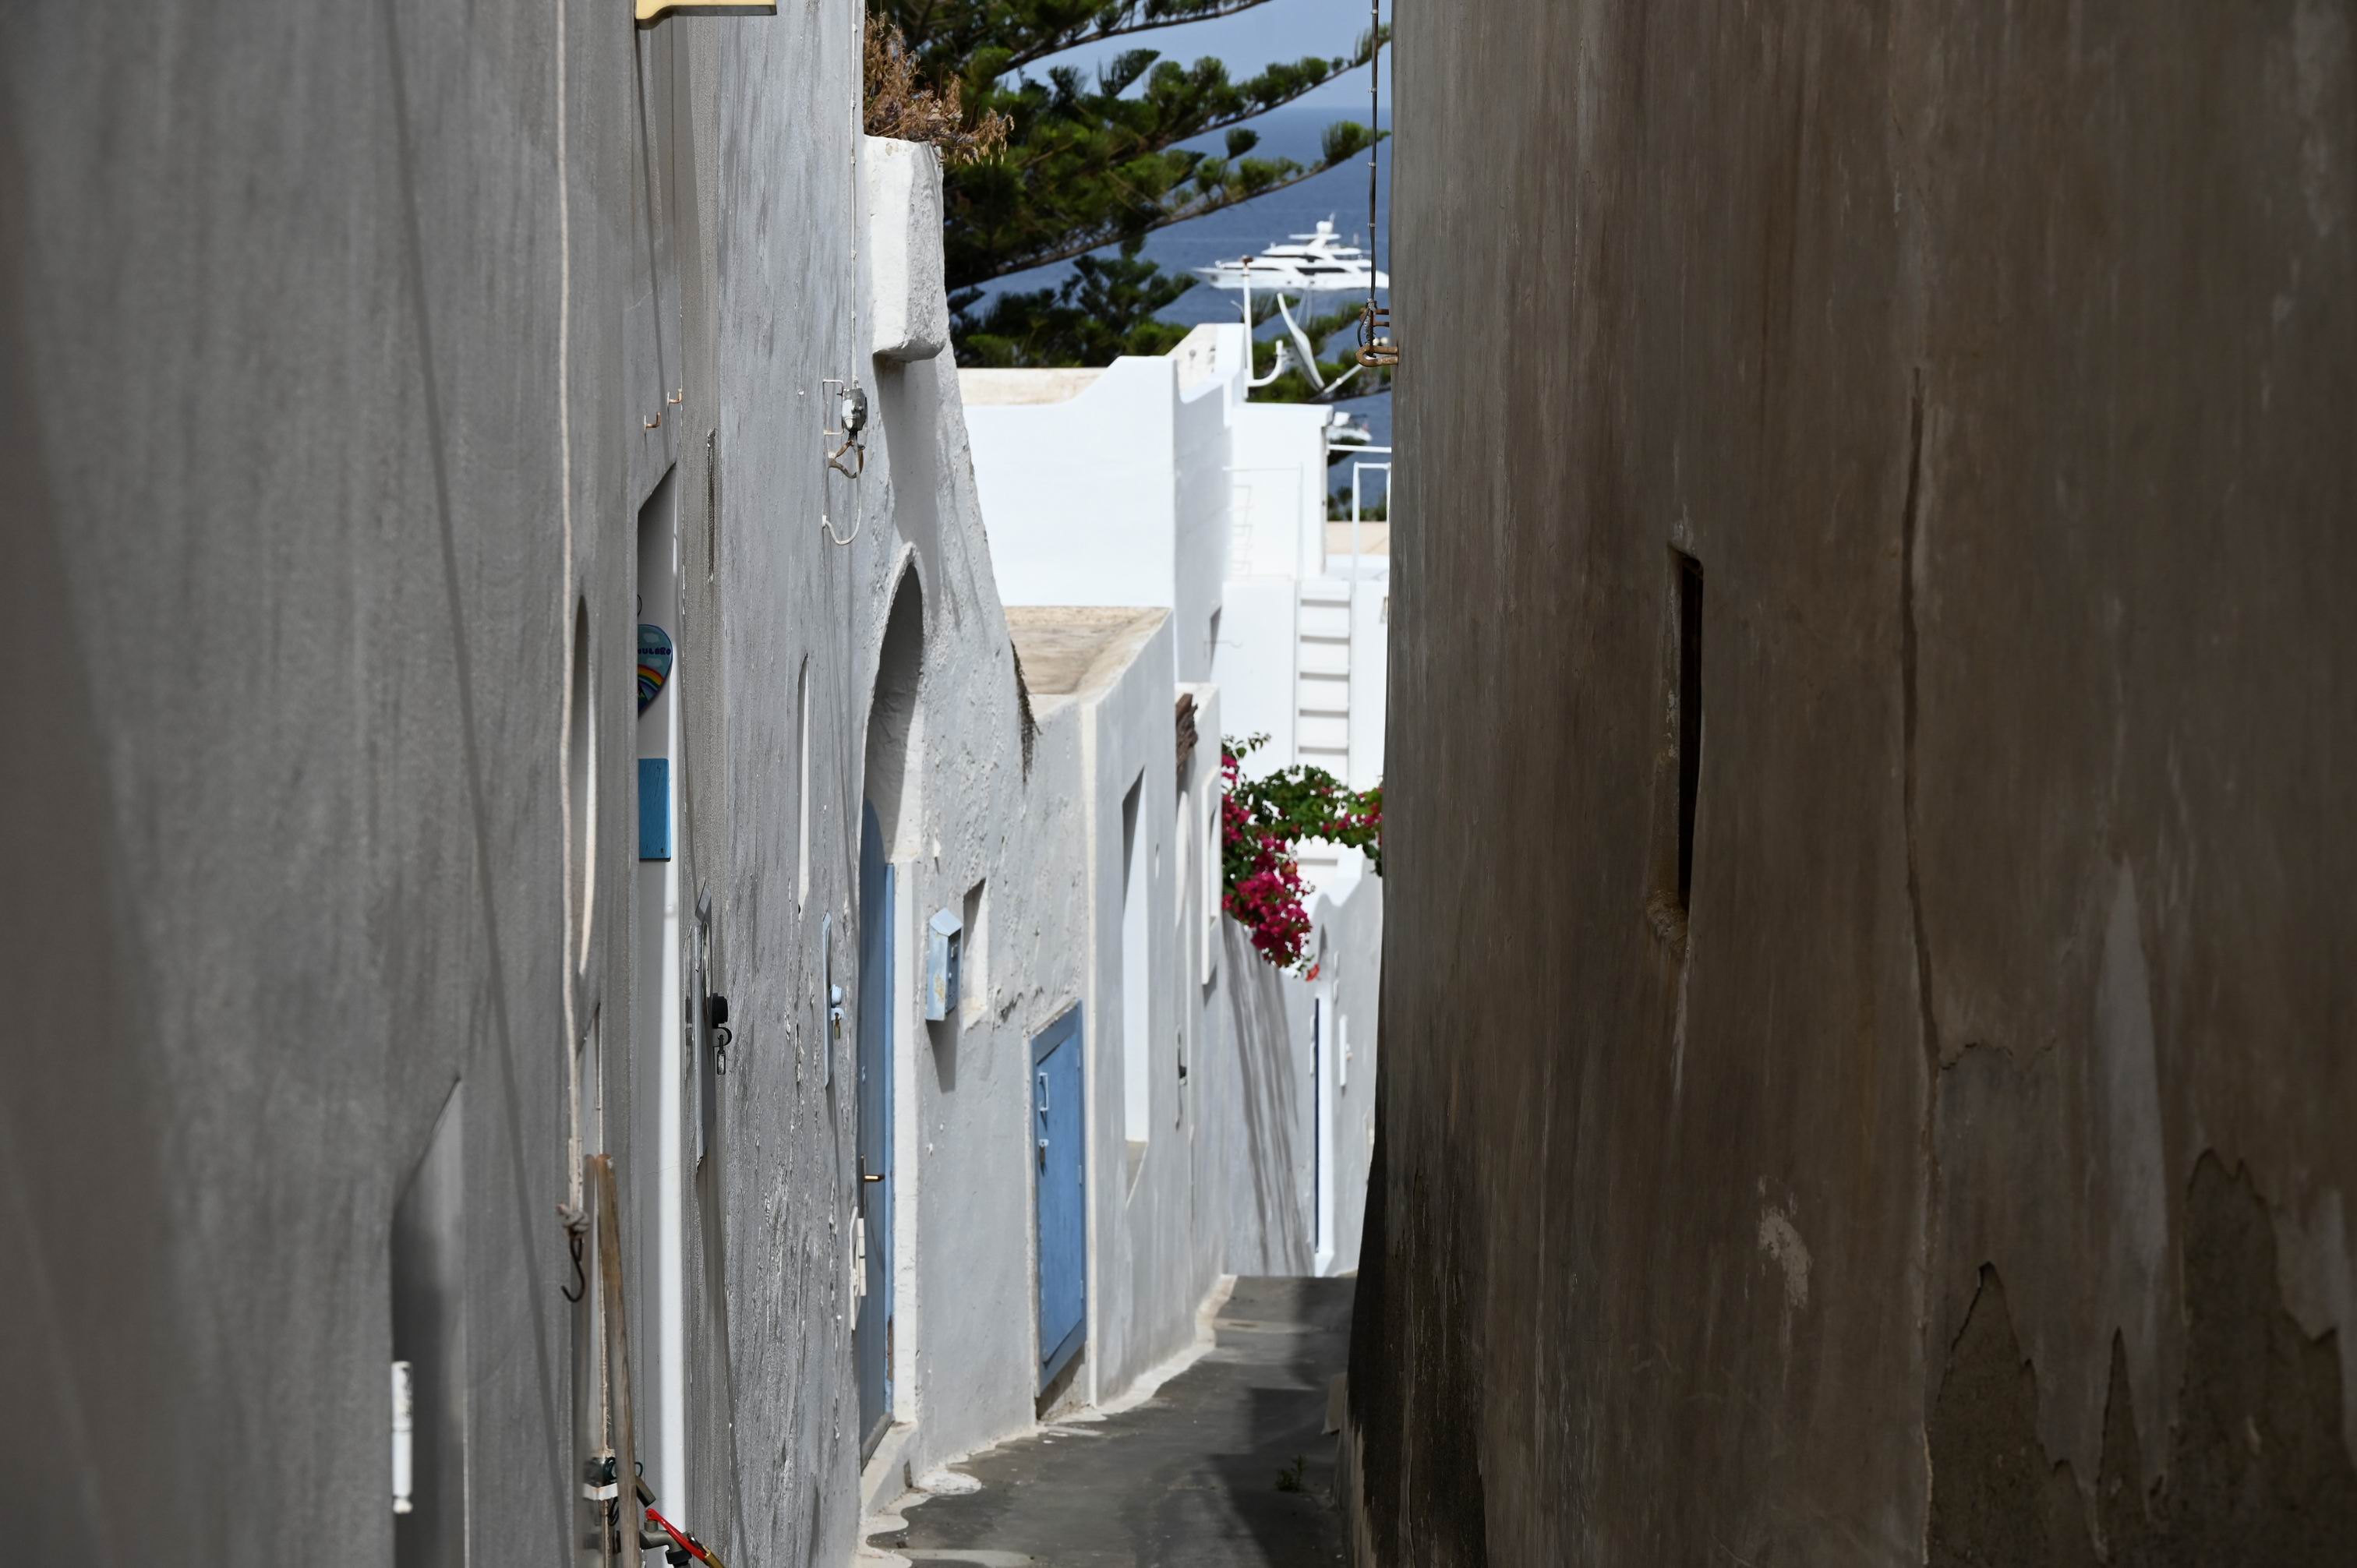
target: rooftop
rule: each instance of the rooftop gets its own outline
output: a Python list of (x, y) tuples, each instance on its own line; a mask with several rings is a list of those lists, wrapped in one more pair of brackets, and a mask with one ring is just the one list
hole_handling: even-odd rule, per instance
[(957, 371), (962, 400), (969, 406), (1045, 404), (1068, 401), (1090, 388), (1104, 372), (1103, 368), (966, 369)]
[(1170, 613), (1161, 607), (1009, 607), (1005, 611), (1028, 689), (1034, 698), (1074, 695), (1112, 684)]

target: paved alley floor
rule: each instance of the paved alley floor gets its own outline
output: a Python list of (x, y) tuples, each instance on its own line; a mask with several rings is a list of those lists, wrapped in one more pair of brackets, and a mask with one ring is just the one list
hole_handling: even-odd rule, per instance
[(1216, 1347), (1136, 1408), (1086, 1423), (1055, 1424), (957, 1465), (981, 1489), (963, 1495), (911, 1495), (904, 1504), (905, 1526), (876, 1533), (873, 1542), (924, 1568), (1324, 1568), (1343, 1562), (1333, 1492), (1336, 1439), (1324, 1432), (1329, 1383), (1345, 1367), (1354, 1279), (1240, 1279), (1215, 1323)]

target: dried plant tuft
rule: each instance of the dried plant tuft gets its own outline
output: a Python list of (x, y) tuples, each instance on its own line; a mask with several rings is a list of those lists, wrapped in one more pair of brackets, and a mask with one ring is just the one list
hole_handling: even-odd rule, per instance
[(865, 127), (868, 134), (931, 144), (947, 164), (979, 162), (996, 156), (1006, 146), (1013, 124), (1006, 116), (991, 110), (968, 124), (962, 99), (962, 85), (953, 76), (938, 88), (927, 85), (920, 77), (919, 61), (898, 27), (870, 27), (865, 41), (864, 70), (866, 100)]

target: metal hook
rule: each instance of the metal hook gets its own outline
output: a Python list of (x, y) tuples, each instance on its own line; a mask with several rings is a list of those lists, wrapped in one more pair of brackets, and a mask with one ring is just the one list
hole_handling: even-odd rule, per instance
[(1401, 354), (1397, 344), (1385, 334), (1389, 327), (1390, 308), (1371, 300), (1361, 310), (1359, 327), (1359, 348), (1356, 358), (1361, 366), (1368, 368), (1389, 368), (1400, 364)]
[(1381, 0), (1370, 0), (1370, 123), (1369, 160), (1368, 298), (1361, 316), (1357, 363), (1366, 369), (1387, 369), (1400, 364), (1400, 348), (1384, 333), (1389, 325), (1389, 306), (1377, 303), (1375, 287), (1378, 222), (1378, 161), (1381, 144), (1381, 56), (1384, 39), (1381, 19)]
[(571, 1304), (578, 1305), (586, 1294), (586, 1271), (584, 1267), (584, 1237), (581, 1231), (574, 1230), (569, 1238), (569, 1250), (576, 1278), (576, 1287), (569, 1291), (560, 1285), (560, 1294)]

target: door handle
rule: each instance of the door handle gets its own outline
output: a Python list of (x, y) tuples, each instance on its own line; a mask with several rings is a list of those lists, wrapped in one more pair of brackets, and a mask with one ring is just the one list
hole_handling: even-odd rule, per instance
[(1049, 1112), (1049, 1081), (1045, 1071), (1037, 1073), (1037, 1082), (1039, 1092), (1037, 1109), (1043, 1115)]
[(871, 1184), (883, 1182), (884, 1177), (882, 1174), (869, 1174), (866, 1172), (864, 1155), (858, 1157), (858, 1173), (860, 1182)]

